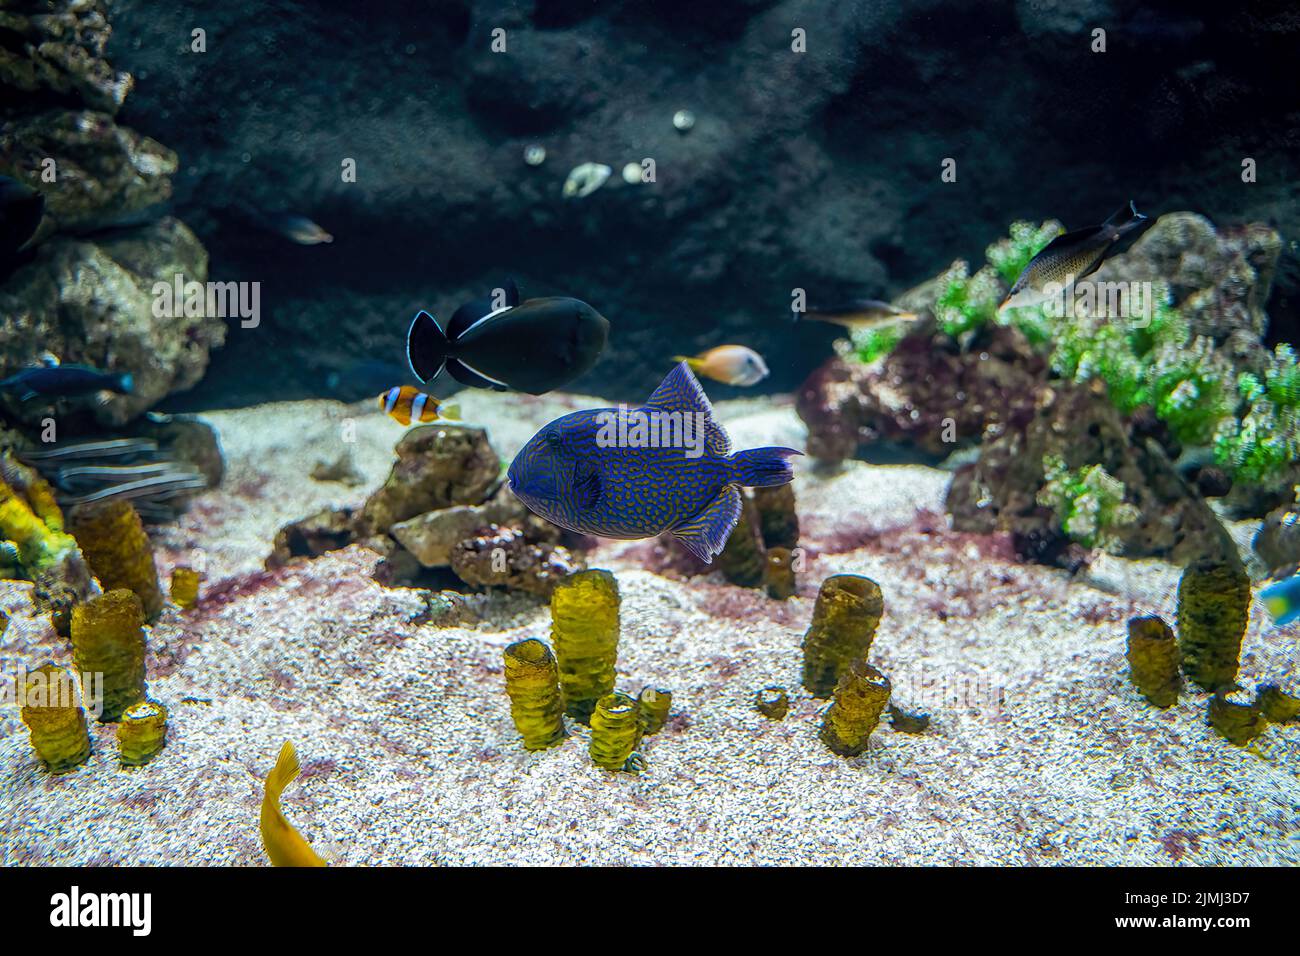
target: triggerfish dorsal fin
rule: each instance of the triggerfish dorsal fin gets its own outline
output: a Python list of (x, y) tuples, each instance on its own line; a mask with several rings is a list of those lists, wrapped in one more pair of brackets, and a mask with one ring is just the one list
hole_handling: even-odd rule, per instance
[(408, 363), (413, 374), (423, 383), (434, 379), (442, 370), (446, 362), (446, 355), (448, 344), (447, 336), (432, 315), (425, 311), (420, 311), (413, 320), (408, 333), (407, 350)]
[(699, 513), (686, 521), (671, 529), (671, 533), (695, 556), (708, 565), (722, 551), (741, 514), (742, 504), (740, 491), (733, 485), (727, 485), (715, 499)]
[(1295, 574), (1285, 579), (1268, 584), (1259, 591), (1259, 597), (1277, 626), (1282, 627), (1300, 619), (1300, 574)]
[(668, 374), (645, 403), (645, 408), (665, 412), (679, 412), (685, 414), (703, 413), (705, 445), (710, 453), (719, 457), (725, 457), (731, 453), (731, 442), (725, 431), (714, 419), (710, 402), (686, 361), (681, 361)]

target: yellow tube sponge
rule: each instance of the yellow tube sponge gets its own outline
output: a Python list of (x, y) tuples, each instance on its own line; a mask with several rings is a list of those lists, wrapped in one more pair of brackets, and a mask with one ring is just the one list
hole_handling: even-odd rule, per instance
[(832, 703), (825, 712), (820, 736), (829, 749), (841, 756), (849, 757), (859, 755), (867, 749), (869, 739), (889, 701), (892, 688), (889, 679), (862, 659), (853, 662), (836, 686)]
[(663, 728), (671, 711), (672, 699), (672, 691), (662, 688), (644, 687), (638, 698), (638, 708), (642, 734), (648, 736), (656, 734)]
[(602, 697), (597, 703), (590, 719), (592, 733), (589, 749), (592, 762), (607, 770), (616, 771), (624, 769), (637, 744), (640, 734), (638, 703), (629, 695), (619, 692), (614, 692)]
[(143, 766), (159, 753), (165, 744), (167, 732), (167, 709), (163, 704), (150, 700), (144, 700), (129, 707), (123, 714), (117, 729), (117, 736), (120, 760), (123, 766)]
[(142, 610), (138, 596), (128, 589), (115, 589), (73, 608), (71, 628), (74, 662), (81, 673), (103, 673), (101, 722), (116, 722), (130, 705), (145, 700), (144, 652), (145, 648)]
[(123, 588), (131, 590), (139, 597), (146, 620), (151, 622), (157, 618), (164, 605), (153, 555), (153, 550), (138, 514), (128, 501), (115, 501), (94, 508), (74, 510), (71, 516), (71, 529), (92, 571), (105, 591)]
[(557, 585), (551, 597), (552, 641), (558, 664), (560, 684), (567, 714), (584, 723), (589, 720), (597, 701), (613, 690), (615, 682), (615, 668), (620, 627), (619, 611), (620, 595), (614, 576), (609, 571), (592, 569), (570, 575)]
[(804, 637), (802, 646), (804, 654), (803, 685), (814, 697), (825, 698), (830, 696), (840, 678), (853, 662), (866, 659), (874, 634), (883, 614), (883, 598), (880, 587), (869, 578), (848, 574), (828, 576), (823, 582), (815, 605), (811, 624)]
[(532, 751), (547, 749), (562, 741), (566, 735), (562, 717), (563, 704), (558, 682), (558, 668), (551, 650), (540, 640), (528, 639), (508, 645), (503, 651), (506, 690), (511, 702), (511, 713), (516, 727), (523, 739), (525, 749)]
[(51, 773), (59, 774), (73, 770), (89, 758), (90, 742), (84, 710), (78, 702), (75, 682), (65, 670), (48, 663), (27, 674), (24, 703), (21, 712), (22, 719), (28, 727), (33, 748)]

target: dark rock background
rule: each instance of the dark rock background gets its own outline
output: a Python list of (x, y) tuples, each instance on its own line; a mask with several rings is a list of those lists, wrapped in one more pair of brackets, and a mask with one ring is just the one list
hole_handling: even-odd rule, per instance
[[(571, 294), (588, 300), (614, 323), (603, 362), (573, 387), (619, 399), (642, 399), (660, 379), (669, 356), (735, 340), (763, 351), (774, 374), (761, 388), (792, 390), (828, 353), (835, 329), (790, 325), (790, 289), (804, 287), (812, 300), (899, 293), (961, 256), (976, 260), (1012, 219), (1058, 217), (1071, 227), (1097, 222), (1130, 196), (1147, 215), (1190, 208), (1221, 224), (1260, 220), (1277, 225), (1287, 242), (1272, 301), (1270, 339), (1299, 340), (1300, 104), (1293, 73), (1300, 19), (1285, 3), (1234, 4), (951, 0), (734, 2), (534, 0), (333, 3), (112, 0), (110, 59), (137, 79), (121, 119), (178, 151), (173, 206), (211, 251), (211, 278), (262, 281), (262, 327), (231, 330), (201, 386), (172, 400), (174, 407), (200, 407), (329, 394), (360, 398), (389, 373), (364, 362), (403, 363), (404, 329), (418, 307), (446, 314), (464, 299), (515, 276), (526, 295)], [(308, 215), (336, 236), (332, 244), (300, 248), (249, 221), (278, 210)], [(590, 160), (614, 167), (610, 183), (586, 199), (564, 201), (559, 189), (570, 168)], [(655, 158), (658, 183), (627, 187), (618, 176), (623, 163)], [(543, 167), (526, 167), (521, 151), (535, 141), (549, 151)], [(670, 121), (680, 107), (693, 110), (698, 123), (683, 136)], [(1258, 161), (1258, 183), (1242, 184), (1239, 164), (1246, 155)], [(1108, 53), (1089, 52), (1092, 27), (1108, 30)], [(957, 158), (958, 183), (940, 183), (940, 161)], [(207, 30), (207, 53), (189, 53), (190, 31)], [(807, 30), (808, 53), (789, 50), (794, 27)], [(488, 51), (495, 27), (507, 30), (507, 53)], [(357, 183), (340, 181), (342, 158), (356, 158)]]

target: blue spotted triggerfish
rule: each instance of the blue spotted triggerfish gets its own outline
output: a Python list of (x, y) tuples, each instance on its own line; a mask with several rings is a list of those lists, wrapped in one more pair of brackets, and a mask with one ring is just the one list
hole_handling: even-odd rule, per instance
[(1277, 626), (1285, 626), (1300, 619), (1300, 572), (1282, 580), (1271, 583), (1261, 589), (1259, 596)]
[(667, 376), (643, 406), (596, 409), (570, 413), (546, 425), (520, 451), (507, 472), (512, 491), (535, 513), (566, 529), (584, 534), (623, 539), (647, 538), (668, 531), (698, 558), (708, 564), (722, 550), (740, 515), (742, 502), (738, 486), (768, 487), (792, 481), (791, 457), (802, 453), (790, 448), (768, 447), (732, 452), (729, 438), (713, 417), (710, 403), (688, 365), (682, 361)]
[(408, 331), (407, 354), (412, 373), (424, 384), (436, 378), (445, 369), (459, 383), (476, 388), (516, 391), (540, 395), (564, 385), (591, 369), (606, 345), (610, 323), (587, 303), (566, 296), (521, 300), (513, 281), (496, 294), (466, 303), (454, 312), (444, 327), (425, 310), (417, 314)]

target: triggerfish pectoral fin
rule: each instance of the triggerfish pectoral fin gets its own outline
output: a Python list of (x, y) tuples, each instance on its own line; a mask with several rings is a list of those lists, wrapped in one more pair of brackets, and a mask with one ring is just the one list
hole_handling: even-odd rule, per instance
[(672, 529), (670, 533), (679, 539), (686, 548), (704, 563), (711, 563), (714, 557), (722, 551), (732, 531), (738, 522), (742, 510), (741, 494), (737, 487), (729, 484), (703, 511)]
[(1282, 627), (1300, 619), (1300, 573), (1281, 581), (1272, 583), (1260, 590), (1259, 596), (1277, 626)]

